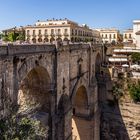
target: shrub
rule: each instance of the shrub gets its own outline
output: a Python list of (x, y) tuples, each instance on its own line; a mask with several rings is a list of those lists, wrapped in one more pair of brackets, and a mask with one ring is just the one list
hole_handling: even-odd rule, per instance
[(129, 83), (128, 89), (131, 97), (134, 101), (135, 102), (140, 102), (140, 82), (137, 83), (139, 84), (132, 84), (130, 85)]
[(48, 128), (42, 127), (39, 121), (35, 120), (25, 117), (19, 119), (18, 117), (14, 116), (0, 120), (0, 136), (1, 140), (42, 140), (46, 138), (47, 136), (47, 134)]

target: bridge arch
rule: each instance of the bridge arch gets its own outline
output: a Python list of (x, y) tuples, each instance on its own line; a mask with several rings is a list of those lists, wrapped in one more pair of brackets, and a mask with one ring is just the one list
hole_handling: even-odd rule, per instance
[(18, 103), (20, 106), (19, 108), (21, 112), (27, 111), (26, 109), (28, 108), (28, 112), (29, 110), (33, 111), (35, 110), (42, 111), (48, 113), (50, 112), (50, 95), (49, 91), (51, 87), (50, 82), (50, 77), (47, 71), (44, 67), (38, 66), (28, 72), (26, 76), (21, 80), (19, 84), (18, 99)]
[(86, 90), (85, 86), (81, 85), (77, 90), (75, 95), (74, 96), (72, 101), (73, 111), (73, 115), (84, 117), (86, 117), (88, 114), (88, 97), (87, 88)]
[(18, 97), (17, 102), (19, 107), (18, 111), (21, 115), (28, 116), (35, 119), (36, 120), (40, 121), (40, 123), (44, 126), (49, 128), (48, 136), (46, 137), (51, 138), (51, 133), (52, 129), (51, 122), (51, 96), (50, 92), (51, 88), (50, 81), (51, 83), (50, 77), (47, 71), (44, 67), (40, 66), (36, 66), (36, 67), (30, 70), (24, 78), (20, 81), (19, 86), (18, 93)]

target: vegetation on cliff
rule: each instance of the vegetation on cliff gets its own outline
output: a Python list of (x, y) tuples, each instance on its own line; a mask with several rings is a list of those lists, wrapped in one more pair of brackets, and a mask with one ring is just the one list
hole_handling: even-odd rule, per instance
[(138, 83), (130, 83), (128, 84), (128, 88), (130, 95), (134, 102), (140, 102), (140, 81), (136, 82)]

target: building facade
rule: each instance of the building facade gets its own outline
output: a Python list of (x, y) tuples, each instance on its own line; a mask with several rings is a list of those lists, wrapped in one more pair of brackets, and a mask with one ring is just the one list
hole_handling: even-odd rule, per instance
[(133, 43), (133, 29), (128, 29), (124, 31), (123, 34), (123, 42), (125, 43), (129, 43), (127, 42)]
[(140, 20), (134, 20), (133, 23), (133, 31), (134, 39), (134, 43), (135, 43), (137, 47), (140, 47), (139, 41), (139, 37), (140, 25)]
[(103, 43), (114, 43), (112, 42), (117, 43), (118, 42), (119, 30), (115, 29), (116, 28), (112, 28), (106, 29), (108, 28), (104, 28), (102, 29), (97, 29), (100, 33), (101, 38)]
[(100, 32), (98, 30), (94, 29), (92, 31), (93, 38), (93, 42), (98, 44), (99, 42), (99, 44), (102, 43), (102, 38), (101, 40)]
[(93, 40), (92, 31), (87, 25), (83, 25), (81, 26), (79, 25), (75, 22), (71, 21), (67, 19), (52, 19), (54, 20), (40, 21), (36, 22), (36, 24), (31, 26), (26, 26), (25, 29), (25, 37), (27, 42), (34, 43), (44, 43), (48, 42), (51, 43), (54, 41), (64, 41), (79, 42), (83, 41), (86, 42), (91, 41)]

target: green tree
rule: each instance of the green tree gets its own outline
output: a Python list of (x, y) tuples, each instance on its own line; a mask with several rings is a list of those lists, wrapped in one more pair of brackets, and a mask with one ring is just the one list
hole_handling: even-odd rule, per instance
[(140, 102), (140, 83), (139, 81), (136, 85), (136, 83), (130, 84), (129, 83), (128, 88), (131, 98), (136, 102)]
[(23, 33), (19, 33), (16, 39), (16, 40), (23, 41), (25, 40), (25, 34)]
[(43, 127), (39, 121), (31, 119), (26, 117), (20, 118), (16, 116), (10, 116), (10, 117), (0, 120), (0, 136), (1, 140), (42, 140), (46, 139), (47, 135), (48, 127)]
[(132, 53), (131, 58), (133, 62), (139, 62), (140, 60), (140, 53), (134, 52), (136, 53)]
[(22, 33), (10, 32), (7, 34), (3, 35), (3, 41), (7, 41), (14, 42), (18, 40), (22, 41), (23, 40), (25, 39), (25, 35)]

